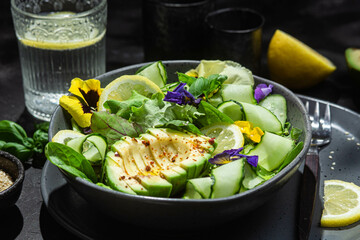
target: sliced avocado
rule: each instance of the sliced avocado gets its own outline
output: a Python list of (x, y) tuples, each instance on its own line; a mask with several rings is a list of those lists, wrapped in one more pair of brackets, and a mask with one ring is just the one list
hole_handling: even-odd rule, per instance
[(137, 143), (138, 140), (135, 138), (133, 138), (126, 136), (121, 139), (128, 143), (128, 148), (130, 160), (134, 162), (137, 167), (137, 170), (140, 172), (146, 171), (146, 166), (144, 160), (143, 160), (141, 155), (137, 148), (138, 144)]
[[(173, 130), (165, 129), (149, 129), (146, 133), (142, 134), (137, 138), (123, 137), (112, 146), (113, 153), (110, 157), (116, 162), (126, 176), (121, 177), (137, 194), (161, 197), (166, 197), (175, 195), (184, 190), (187, 179), (197, 177), (206, 170), (208, 160), (214, 150), (213, 142), (207, 136), (199, 136), (189, 133), (185, 133)], [(129, 181), (134, 179), (142, 186), (146, 189), (146, 192), (141, 192), (138, 185), (136, 190)]]
[(175, 169), (173, 168), (181, 168), (176, 166), (171, 169), (167, 170), (161, 170), (160, 172), (160, 176), (162, 177), (172, 184), (173, 188), (172, 189), (171, 195), (173, 196), (182, 191), (187, 180), (187, 175), (186, 171), (181, 172), (173, 170)]
[(166, 180), (159, 176), (153, 175), (144, 175), (146, 176), (140, 175), (135, 176), (135, 178), (149, 191), (149, 195), (151, 196), (164, 197), (169, 197), (171, 193), (172, 189), (172, 184), (170, 183)]
[(124, 175), (121, 168), (118, 165), (112, 158), (108, 157), (105, 160), (104, 164), (105, 172), (104, 178), (104, 182), (113, 189), (117, 190), (118, 191), (130, 194), (136, 195), (136, 194), (124, 180), (120, 177)]
[(105, 161), (105, 167), (108, 169), (105, 169), (105, 183), (106, 183), (111, 187), (116, 190), (124, 192), (125, 191), (121, 188), (124, 183), (124, 182), (138, 195), (149, 195), (149, 193), (145, 187), (138, 182), (135, 178), (130, 176), (124, 172), (123, 167), (123, 159), (120, 157), (115, 155), (115, 153), (111, 151), (109, 151), (106, 156)]
[(132, 158), (130, 151), (129, 152), (130, 145), (129, 143), (123, 140), (119, 140), (112, 145), (112, 151), (117, 152), (119, 156), (123, 159), (124, 170), (128, 175), (133, 176), (138, 175), (140, 172), (137, 167), (134, 160)]
[[(349, 73), (352, 79), (356, 81), (360, 80), (360, 48), (347, 48), (345, 51), (345, 56)], [(359, 84), (360, 86), (360, 83), (358, 83)]]

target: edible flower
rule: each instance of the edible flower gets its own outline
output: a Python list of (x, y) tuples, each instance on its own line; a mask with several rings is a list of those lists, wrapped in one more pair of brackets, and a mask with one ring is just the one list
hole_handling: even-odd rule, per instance
[(233, 123), (240, 127), (240, 129), (243, 134), (254, 143), (259, 143), (261, 140), (261, 138), (264, 134), (264, 132), (258, 127), (253, 128), (251, 122), (247, 121), (236, 121)]
[(255, 98), (257, 102), (259, 102), (272, 92), (273, 85), (271, 84), (270, 83), (268, 87), (266, 84), (258, 84), (256, 88), (255, 89), (254, 94), (254, 98)]
[(249, 156), (239, 153), (241, 152), (243, 148), (238, 148), (240, 149), (234, 149), (226, 150), (221, 153), (215, 155), (214, 157), (209, 159), (209, 161), (211, 164), (218, 165), (222, 165), (228, 163), (229, 163), (232, 161), (238, 160), (242, 158), (246, 158), (247, 162), (251, 165), (255, 167), (257, 167), (258, 160), (258, 156), (254, 155), (255, 156)]
[(97, 110), (99, 98), (101, 94), (102, 90), (100, 86), (100, 81), (95, 79), (83, 80), (79, 78), (75, 78), (71, 81), (71, 85), (68, 91), (74, 95), (65, 95), (60, 98), (60, 104), (73, 118), (80, 127), (85, 128), (90, 126), (92, 113)]
[(172, 102), (176, 103), (180, 105), (184, 105), (188, 104), (191, 105), (195, 105), (195, 106), (199, 104), (201, 100), (201, 98), (195, 99), (195, 97), (189, 92), (184, 88), (186, 84), (187, 83), (181, 83), (173, 90), (175, 91), (171, 91), (167, 92), (166, 97), (165, 95), (164, 101)]

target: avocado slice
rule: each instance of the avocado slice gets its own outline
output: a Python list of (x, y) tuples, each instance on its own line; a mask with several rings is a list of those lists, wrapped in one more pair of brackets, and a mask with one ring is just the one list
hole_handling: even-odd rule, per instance
[(118, 176), (123, 176), (124, 174), (122, 170), (118, 165), (111, 157), (107, 157), (105, 160), (104, 164), (105, 172), (104, 178), (104, 182), (113, 189), (126, 193), (136, 195), (136, 192), (132, 190), (128, 184), (120, 177)]
[[(104, 165), (105, 169), (105, 182), (111, 187), (116, 190), (127, 193), (147, 196), (149, 193), (147, 189), (142, 185), (133, 177), (129, 177), (124, 171), (123, 163), (123, 159), (115, 154), (113, 151), (109, 151), (106, 156)], [(134, 193), (128, 190), (129, 186)]]
[(206, 152), (196, 153), (194, 146), (200, 145), (202, 149), (207, 147), (209, 143), (207, 137), (199, 136), (193, 139), (192, 138), (188, 139), (188, 135), (185, 133), (165, 128), (167, 129), (151, 129), (150, 132), (159, 139), (170, 139), (166, 145), (168, 146), (172, 146), (172, 149), (175, 149), (175, 155), (179, 160), (183, 160), (180, 164), (180, 166), (187, 170), (189, 179), (200, 176), (203, 171), (207, 165), (207, 161), (211, 156), (210, 152)]
[[(108, 153), (107, 157), (116, 162), (121, 171), (115, 172), (123, 174), (121, 178), (136, 194), (163, 197), (173, 196), (185, 189), (186, 181), (190, 178), (199, 177), (201, 173), (206, 170), (208, 160), (214, 150), (214, 144), (207, 136), (199, 136), (187, 132), (185, 133), (178, 131), (163, 128), (159, 129), (149, 129), (146, 133), (142, 134), (137, 138), (123, 137), (112, 146), (112, 151)], [(116, 182), (119, 180), (109, 180), (109, 176), (115, 178), (115, 174), (106, 173), (106, 178), (108, 182)], [(105, 171), (114, 171), (110, 168), (106, 168)], [(130, 182), (135, 180), (138, 184)], [(143, 187), (142, 189), (139, 184)]]
[[(347, 48), (345, 51), (345, 56), (349, 72), (350, 75), (352, 79), (356, 81), (359, 80), (360, 80), (360, 48)], [(359, 84), (360, 86), (360, 83), (358, 83)]]

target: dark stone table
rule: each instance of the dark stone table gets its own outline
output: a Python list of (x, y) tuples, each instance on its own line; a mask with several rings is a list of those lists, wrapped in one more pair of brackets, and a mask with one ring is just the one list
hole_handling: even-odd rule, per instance
[[(360, 113), (360, 103), (359, 99), (360, 91), (349, 77), (344, 56), (344, 52), (347, 47), (359, 47), (360, 31), (360, 2), (353, 0), (340, 0), (292, 1), (291, 7), (286, 0), (274, 1), (269, 1), (265, 4), (260, 1), (231, 1), (217, 1), (216, 7), (238, 6), (254, 8), (263, 13), (266, 19), (263, 31), (263, 70), (262, 77), (268, 77), (266, 71), (266, 50), (271, 37), (276, 29), (280, 29), (301, 40), (333, 61), (338, 68), (331, 76), (322, 83), (310, 89), (295, 92), (297, 93), (318, 98), (338, 104), (354, 111)], [(27, 164), (25, 180), (23, 190), (19, 200), (13, 208), (0, 213), (0, 239), (77, 239), (74, 235), (67, 231), (51, 217), (43, 203), (40, 191), (40, 183), (42, 164), (34, 159), (32, 164)], [(0, 1), (0, 26), (1, 30), (0, 41), (0, 120), (5, 119), (15, 121), (24, 127), (31, 137), (35, 123), (39, 122), (25, 110), (21, 74), (17, 45), (12, 23), (9, 1)], [(143, 62), (144, 56), (143, 51), (141, 9), (141, 0), (121, 1), (109, 0), (107, 43), (107, 70), (112, 70), (127, 65)]]

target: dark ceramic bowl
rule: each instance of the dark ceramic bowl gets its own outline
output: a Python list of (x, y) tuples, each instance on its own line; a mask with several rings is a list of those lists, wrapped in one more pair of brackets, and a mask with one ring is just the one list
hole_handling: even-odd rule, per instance
[[(282, 94), (287, 99), (288, 107), (288, 117), (292, 125), (303, 130), (303, 134), (300, 140), (304, 141), (304, 148), (294, 160), (274, 177), (263, 184), (255, 188), (240, 194), (224, 198), (214, 199), (191, 200), (130, 195), (115, 191), (103, 188), (79, 178), (74, 178), (62, 171), (63, 175), (69, 183), (78, 193), (98, 210), (118, 220), (132, 223), (138, 225), (152, 227), (179, 228), (187, 228), (196, 227), (204, 225), (212, 226), (217, 223), (222, 223), (238, 217), (247, 213), (260, 206), (272, 197), (294, 174), (302, 162), (309, 147), (311, 137), (310, 124), (305, 108), (299, 98), (288, 89), (274, 82), (254, 76), (256, 84), (261, 83), (274, 84), (273, 92)], [(65, 129), (70, 129), (70, 117), (67, 112), (59, 106), (54, 113), (50, 123), (49, 140), (60, 130)], [(185, 72), (190, 69), (195, 67), (200, 63), (197, 61), (163, 61), (168, 73), (169, 81), (176, 80), (176, 71)], [(102, 87), (119, 76), (126, 74), (134, 74), (137, 69), (144, 64), (140, 64), (122, 68), (104, 74), (96, 78), (102, 81)]]
[(0, 192), (0, 209), (4, 209), (9, 207), (15, 204), (21, 194), (24, 177), (24, 169), (23, 165), (19, 159), (12, 155), (4, 151), (0, 151), (0, 169), (10, 175), (14, 183), (8, 188)]

